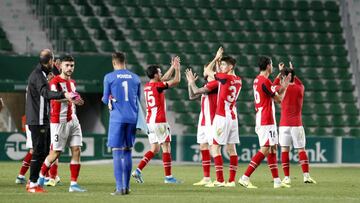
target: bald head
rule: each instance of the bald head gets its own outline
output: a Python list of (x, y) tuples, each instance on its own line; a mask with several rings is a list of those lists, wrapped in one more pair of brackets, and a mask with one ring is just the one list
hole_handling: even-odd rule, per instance
[(40, 62), (42, 65), (46, 65), (50, 63), (52, 64), (52, 62), (54, 58), (54, 56), (51, 50), (49, 49), (43, 49), (42, 51), (41, 49), (40, 56)]

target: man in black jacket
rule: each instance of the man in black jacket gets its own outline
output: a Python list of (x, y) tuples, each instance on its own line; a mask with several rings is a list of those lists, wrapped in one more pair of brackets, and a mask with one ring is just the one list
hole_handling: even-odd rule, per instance
[(39, 63), (29, 76), (26, 99), (26, 124), (28, 125), (32, 135), (33, 150), (33, 154), (30, 166), (30, 184), (26, 191), (34, 193), (44, 192), (43, 188), (38, 186), (37, 182), (41, 166), (49, 152), (50, 142), (50, 137), (49, 114), (50, 109), (49, 100), (54, 99), (58, 100), (65, 99), (75, 103), (72, 99), (74, 95), (70, 93), (58, 92), (50, 91), (48, 83), (47, 77), (53, 67), (54, 57), (53, 53), (49, 49), (45, 49), (40, 52)]

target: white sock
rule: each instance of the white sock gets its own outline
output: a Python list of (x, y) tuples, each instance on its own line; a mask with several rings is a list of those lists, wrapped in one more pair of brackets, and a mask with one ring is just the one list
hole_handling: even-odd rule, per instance
[(72, 186), (77, 184), (77, 182), (75, 181), (71, 181), (70, 184)]
[(281, 179), (278, 177), (279, 178), (274, 178), (274, 183), (276, 184), (280, 184), (281, 183)]
[(307, 178), (310, 177), (309, 173), (304, 173), (303, 176)]
[(172, 178), (173, 176), (171, 174), (170, 176), (166, 176), (166, 178)]
[(249, 177), (245, 175), (244, 175), (240, 178), (245, 181), (249, 181)]
[(25, 178), (25, 176), (24, 175), (20, 175), (19, 173), (18, 178)]
[(212, 179), (209, 177), (206, 177), (202, 178), (206, 181), (208, 181)]
[(290, 177), (289, 176), (285, 176), (286, 179), (290, 179)]

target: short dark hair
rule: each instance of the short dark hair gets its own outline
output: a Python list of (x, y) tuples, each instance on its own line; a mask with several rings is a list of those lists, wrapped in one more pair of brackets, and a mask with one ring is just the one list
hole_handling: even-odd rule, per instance
[(73, 56), (69, 54), (64, 54), (66, 55), (62, 55), (60, 58), (60, 61), (62, 62), (66, 62), (64, 61), (69, 62), (74, 62), (74, 57)]
[(156, 73), (157, 75), (158, 73), (158, 69), (160, 69), (160, 66), (158, 65), (150, 65), (147, 69), (146, 71), (146, 75), (151, 79), (153, 79)]
[(125, 63), (125, 54), (122, 52), (114, 52), (112, 55), (112, 60), (118, 62), (116, 63), (121, 63), (121, 64)]
[(259, 61), (258, 59), (258, 64), (260, 71), (262, 71), (266, 70), (267, 66), (267, 65), (271, 64), (271, 58), (267, 56), (260, 56)]
[(281, 71), (281, 73), (280, 71), (281, 75), (285, 77), (290, 73), (292, 74), (291, 77), (291, 78), (290, 82), (293, 82), (294, 81), (295, 73), (294, 69), (292, 69), (288, 67), (284, 67)]
[(234, 66), (235, 68), (236, 62), (236, 61), (233, 57), (229, 56), (225, 56), (221, 58), (221, 61), (224, 61), (228, 64), (230, 64)]

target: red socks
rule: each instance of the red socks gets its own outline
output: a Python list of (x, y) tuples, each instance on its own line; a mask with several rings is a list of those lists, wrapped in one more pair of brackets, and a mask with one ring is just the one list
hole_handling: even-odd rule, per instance
[(148, 151), (144, 156), (142, 160), (140, 162), (137, 168), (141, 170), (143, 169), (154, 156), (154, 153), (152, 151)]
[(30, 163), (32, 158), (32, 154), (28, 152), (24, 158), (23, 163), (22, 161), (22, 166), (20, 170), (19, 175), (20, 175), (24, 176), (28, 170), (30, 166)]
[(257, 153), (252, 159), (247, 169), (244, 174), (245, 176), (250, 177), (251, 175), (260, 164), (263, 159), (265, 158), (264, 154), (260, 151), (257, 152)]
[(269, 153), (268, 158), (267, 156), (268, 165), (271, 171), (272, 175), (273, 178), (277, 178), (279, 177), (278, 172), (277, 160), (276, 153)]
[(208, 150), (201, 150), (202, 160), (202, 164), (204, 177), (210, 177), (210, 170), (211, 160), (210, 151)]
[(223, 171), (223, 160), (221, 155), (217, 155), (219, 156), (214, 157), (214, 161), (216, 173), (217, 181), (220, 182), (224, 182)]
[(284, 173), (285, 176), (290, 176), (289, 166), (290, 168), (289, 161), (289, 152), (282, 152), (281, 157), (282, 162), (282, 166)]
[(56, 160), (51, 166), (49, 171), (49, 175), (51, 179), (55, 179), (57, 175), (58, 169), (58, 164)]
[(235, 181), (235, 178), (238, 166), (238, 156), (236, 155), (233, 155), (231, 156), (230, 157), (229, 175), (229, 180), (227, 181), (231, 182)]
[(77, 180), (78, 178), (81, 165), (79, 164), (71, 164), (70, 162), (70, 169), (71, 177), (71, 181), (77, 182)]
[(163, 153), (162, 155), (163, 163), (165, 174), (165, 176), (171, 176), (171, 154), (169, 153)]
[(41, 167), (40, 173), (44, 178), (48, 172), (50, 168), (51, 164), (47, 159), (45, 159)]
[(308, 157), (306, 153), (306, 151), (301, 151), (297, 154), (299, 154), (299, 162), (301, 166), (303, 173), (308, 173), (309, 171), (309, 164)]

